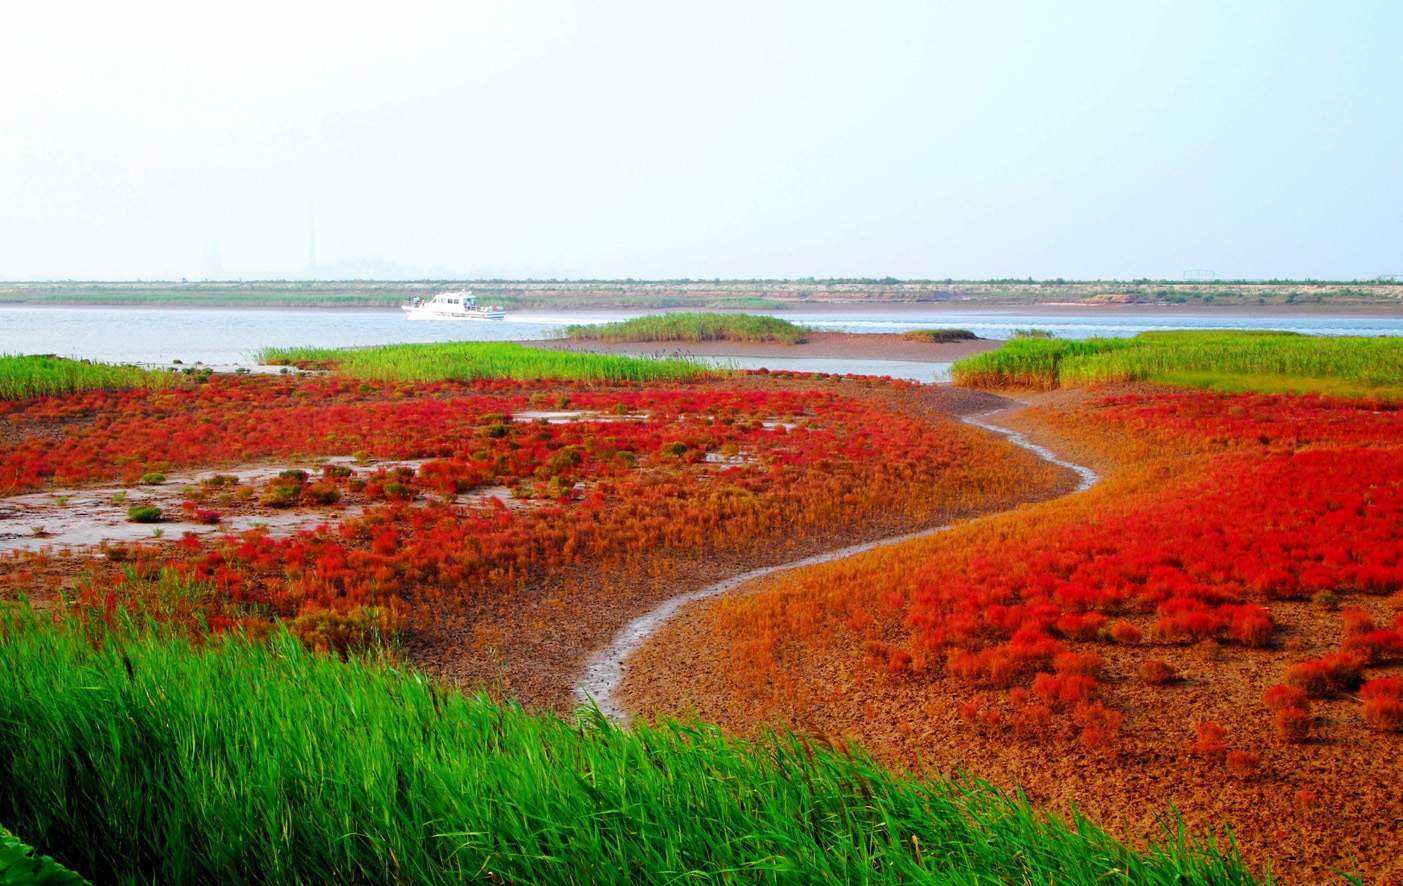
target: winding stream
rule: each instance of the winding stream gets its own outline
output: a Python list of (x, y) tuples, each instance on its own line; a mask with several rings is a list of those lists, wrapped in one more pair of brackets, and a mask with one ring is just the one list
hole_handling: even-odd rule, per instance
[[(594, 704), (603, 714), (625, 725), (631, 717), (615, 696), (623, 681), (625, 661), (687, 604), (729, 592), (751, 581), (784, 571), (827, 563), (875, 549), (925, 537), (951, 529), (951, 523), (938, 527), (832, 550), (794, 561), (755, 569), (728, 578), (695, 591), (670, 598), (651, 610), (626, 624), (614, 637), (609, 645), (594, 655), (587, 663), (574, 690), (577, 700), (583, 705)], [(1080, 478), (1074, 492), (1086, 491), (1100, 479), (1099, 474), (1089, 467), (1062, 459), (1048, 448), (1033, 442), (1020, 433), (985, 420), (992, 412), (983, 415), (961, 417), (964, 422), (1004, 437), (1011, 443), (1029, 451), (1046, 461), (1074, 472)]]

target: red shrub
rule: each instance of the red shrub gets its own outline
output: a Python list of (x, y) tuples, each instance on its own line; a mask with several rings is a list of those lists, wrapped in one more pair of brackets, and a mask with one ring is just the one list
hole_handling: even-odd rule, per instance
[(1085, 653), (1065, 652), (1054, 656), (1054, 669), (1058, 675), (1081, 675), (1093, 678), (1099, 677), (1105, 666), (1105, 659), (1094, 653)]
[(906, 673), (910, 671), (912, 666), (913, 658), (911, 654), (903, 650), (898, 649), (894, 649), (890, 651), (887, 664), (887, 669), (888, 673), (894, 675)]
[(1139, 670), (1140, 677), (1146, 683), (1152, 685), (1164, 685), (1177, 679), (1177, 673), (1171, 665), (1159, 659), (1148, 659), (1141, 663)]
[(1359, 694), (1365, 700), (1384, 697), (1394, 697), (1403, 698), (1403, 677), (1383, 677), (1367, 681), (1361, 686)]
[(1010, 720), (1016, 734), (1025, 738), (1041, 738), (1047, 735), (1050, 728), (1052, 717), (1052, 710), (1047, 705), (1033, 703), (1022, 706)]
[(1304, 709), (1308, 707), (1307, 693), (1299, 687), (1282, 684), (1276, 684), (1268, 689), (1264, 694), (1264, 701), (1269, 710), (1276, 711), (1291, 708), (1300, 708)]
[(1118, 737), (1124, 718), (1121, 712), (1108, 708), (1099, 701), (1079, 703), (1073, 712), (1073, 721), (1082, 728), (1079, 737), (1080, 744), (1090, 749), (1098, 749), (1114, 744)]
[(1226, 752), (1226, 729), (1219, 724), (1209, 721), (1198, 723), (1196, 730), (1196, 736), (1194, 741), (1191, 745), (1191, 750), (1196, 754), (1202, 756), (1216, 757), (1221, 756)]
[(1396, 629), (1390, 630), (1371, 629), (1366, 631), (1352, 633), (1346, 636), (1342, 644), (1344, 650), (1361, 656), (1371, 663), (1385, 663), (1403, 659), (1403, 630)]
[(1371, 727), (1386, 731), (1403, 731), (1403, 678), (1389, 677), (1368, 681), (1360, 688), (1360, 694), (1364, 701), (1364, 717)]
[(1403, 731), (1403, 698), (1393, 697), (1381, 697), (1372, 699), (1364, 703), (1364, 717), (1371, 727), (1386, 731)]
[(1229, 771), (1238, 778), (1247, 779), (1256, 774), (1261, 760), (1260, 754), (1248, 751), (1236, 750), (1226, 753), (1226, 764)]
[(1085, 641), (1095, 639), (1107, 620), (1104, 615), (1094, 612), (1076, 613), (1065, 613), (1057, 618), (1055, 626), (1058, 633), (1072, 640)]
[(1110, 626), (1110, 636), (1118, 643), (1129, 645), (1139, 644), (1143, 638), (1142, 631), (1135, 624), (1125, 621), (1118, 621)]
[(1376, 629), (1375, 623), (1371, 615), (1365, 610), (1353, 607), (1342, 610), (1340, 614), (1344, 625), (1344, 633), (1348, 636), (1367, 633)]
[(1259, 647), (1266, 646), (1270, 641), (1274, 628), (1274, 623), (1269, 612), (1263, 607), (1249, 604), (1237, 607), (1232, 616), (1230, 632), (1234, 639), (1246, 646)]
[(1285, 683), (1303, 690), (1312, 697), (1322, 697), (1332, 692), (1349, 691), (1358, 686), (1367, 659), (1354, 652), (1333, 652), (1319, 658), (1289, 666), (1285, 675)]
[(1274, 724), (1278, 735), (1288, 743), (1302, 743), (1307, 740), (1312, 722), (1311, 715), (1302, 707), (1285, 707), (1275, 711), (1274, 718)]
[(1035, 676), (1032, 687), (1035, 694), (1053, 707), (1067, 707), (1091, 700), (1096, 688), (1096, 680), (1083, 674), (1059, 675), (1040, 673)]
[(1329, 669), (1322, 663), (1318, 661), (1308, 661), (1289, 666), (1284, 676), (1287, 685), (1297, 688), (1312, 697), (1323, 697), (1329, 693), (1331, 687)]

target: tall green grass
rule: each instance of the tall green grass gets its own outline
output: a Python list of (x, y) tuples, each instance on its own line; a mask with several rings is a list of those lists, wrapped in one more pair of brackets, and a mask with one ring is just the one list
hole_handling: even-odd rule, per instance
[(998, 349), (955, 362), (952, 367), (952, 378), (956, 384), (973, 387), (1002, 388), (1026, 388), (1048, 390), (1058, 387), (1062, 363), (1065, 359), (1099, 354), (1111, 349), (1129, 347), (1129, 339), (1102, 339), (1074, 340), (1019, 337), (1008, 341)]
[(1312, 392), (1349, 396), (1403, 397), (1403, 338), (1377, 337), (1319, 337), (1277, 332), (1219, 331), (1146, 332), (1130, 339), (1051, 340), (1016, 339), (998, 349), (954, 364), (953, 377), (960, 384), (983, 387), (1026, 387), (1038, 389), (1135, 381), (1146, 381), (1231, 391)]
[(623, 730), (592, 714), (577, 722), (447, 690), (422, 675), (384, 661), (333, 658), (307, 652), (284, 632), (260, 643), (229, 637), (197, 647), (149, 628), (119, 627), (115, 635), (16, 611), (0, 616), (0, 817), (27, 839), (93, 879), (171, 882), (665, 882), (672, 881), (1049, 883), (1053, 882), (1246, 883), (1252, 880), (1234, 849), (1193, 842), (1180, 828), (1168, 827), (1162, 844), (1133, 853), (1079, 817), (1068, 825), (982, 783), (916, 780), (893, 774), (856, 750), (836, 750), (783, 735), (751, 742), (728, 737), (712, 727), (674, 724)]
[(146, 386), (163, 386), (173, 382), (168, 373), (150, 372), (137, 367), (68, 359), (46, 355), (0, 355), (0, 399), (24, 399), (40, 396), (61, 395), (90, 389), (119, 389)]
[(621, 342), (677, 341), (687, 342), (727, 341), (800, 343), (811, 330), (783, 319), (753, 314), (699, 313), (671, 313), (650, 315), (612, 323), (568, 326), (565, 331), (567, 337), (578, 340)]
[(689, 379), (713, 371), (698, 362), (678, 359), (652, 359), (627, 356), (571, 353), (500, 342), (462, 342), (437, 344), (405, 344), (353, 349), (303, 347), (263, 349), (256, 358), (266, 364), (330, 370), (353, 377), (384, 380), (431, 381), (451, 379), (508, 378), (522, 380), (563, 379), (611, 382)]

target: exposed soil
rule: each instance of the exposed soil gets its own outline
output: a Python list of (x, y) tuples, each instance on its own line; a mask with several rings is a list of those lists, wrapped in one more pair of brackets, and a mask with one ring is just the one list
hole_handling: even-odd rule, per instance
[(672, 356), (760, 358), (773, 357), (884, 360), (915, 362), (946, 363), (998, 348), (1003, 342), (983, 339), (944, 343), (932, 343), (909, 340), (898, 334), (820, 332), (811, 334), (801, 343), (723, 341), (693, 342), (660, 341), (646, 342), (612, 342), (553, 339), (527, 341), (522, 343), (548, 349), (594, 353), (641, 354)]
[[(1183, 679), (1166, 687), (1147, 686), (1134, 676), (1145, 651), (1135, 646), (1097, 645), (1108, 662), (1113, 704), (1127, 715), (1121, 739), (1114, 750), (1089, 750), (1069, 740), (1014, 739), (1003, 731), (988, 733), (960, 716), (958, 703), (971, 697), (969, 685), (943, 675), (893, 679), (871, 666), (851, 643), (806, 642), (795, 677), (806, 685), (833, 687), (825, 697), (765, 707), (773, 688), (738, 685), (726, 649), (718, 649), (710, 619), (712, 600), (686, 606), (631, 658), (620, 696), (626, 708), (642, 716), (697, 716), (745, 735), (771, 724), (833, 740), (856, 739), (893, 765), (951, 775), (969, 774), (1026, 792), (1034, 802), (1067, 813), (1074, 807), (1117, 836), (1137, 844), (1162, 833), (1163, 815), (1172, 805), (1199, 834), (1227, 826), (1255, 869), (1268, 865), (1283, 882), (1339, 882), (1338, 871), (1362, 872), (1369, 882), (1403, 884), (1403, 736), (1364, 729), (1355, 698), (1345, 697), (1315, 703), (1312, 741), (1302, 746), (1281, 743), (1262, 711), (1262, 692), (1279, 681), (1287, 665), (1337, 647), (1341, 631), (1339, 613), (1311, 603), (1273, 603), (1279, 642), (1269, 649), (1249, 649), (1228, 645), (1156, 646), (1154, 654), (1175, 668)], [(1229, 775), (1221, 761), (1196, 757), (1189, 749), (1195, 723), (1211, 720), (1227, 728), (1234, 746), (1261, 753), (1260, 772), (1247, 778)], [(1353, 596), (1349, 601), (1385, 621), (1391, 611), (1385, 599)], [(1042, 433), (1025, 412), (1012, 422), (1054, 448), (1064, 441)], [(1103, 455), (1082, 450), (1064, 454), (1102, 469), (1112, 468)], [(737, 588), (732, 594), (763, 595), (776, 585), (773, 578)]]

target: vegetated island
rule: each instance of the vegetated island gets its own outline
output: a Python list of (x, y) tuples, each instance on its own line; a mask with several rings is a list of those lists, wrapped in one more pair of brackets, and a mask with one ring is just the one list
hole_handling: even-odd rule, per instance
[(961, 329), (928, 329), (899, 334), (823, 332), (779, 318), (749, 314), (703, 313), (671, 313), (650, 315), (611, 323), (568, 326), (561, 338), (529, 342), (534, 346), (550, 349), (602, 353), (665, 353), (683, 356), (734, 357), (801, 357), (839, 359), (874, 359), (919, 362), (948, 362), (999, 347), (998, 342), (981, 339), (970, 331)]
[(128, 305), (235, 307), (391, 307), (424, 292), (463, 288), (510, 310), (636, 309), (777, 310), (808, 305), (857, 305), (888, 304), (1027, 307), (1035, 305), (1076, 307), (1161, 306), (1315, 309), (1348, 308), (1403, 309), (1403, 281), (1393, 276), (1369, 280), (1343, 281), (1297, 280), (1061, 280), (1003, 279), (979, 280), (903, 280), (895, 278), (824, 278), (725, 280), (587, 280), (429, 279), (406, 281), (343, 280), (339, 281), (261, 280), (253, 281), (38, 281), (0, 283), (0, 304), (117, 306)]

